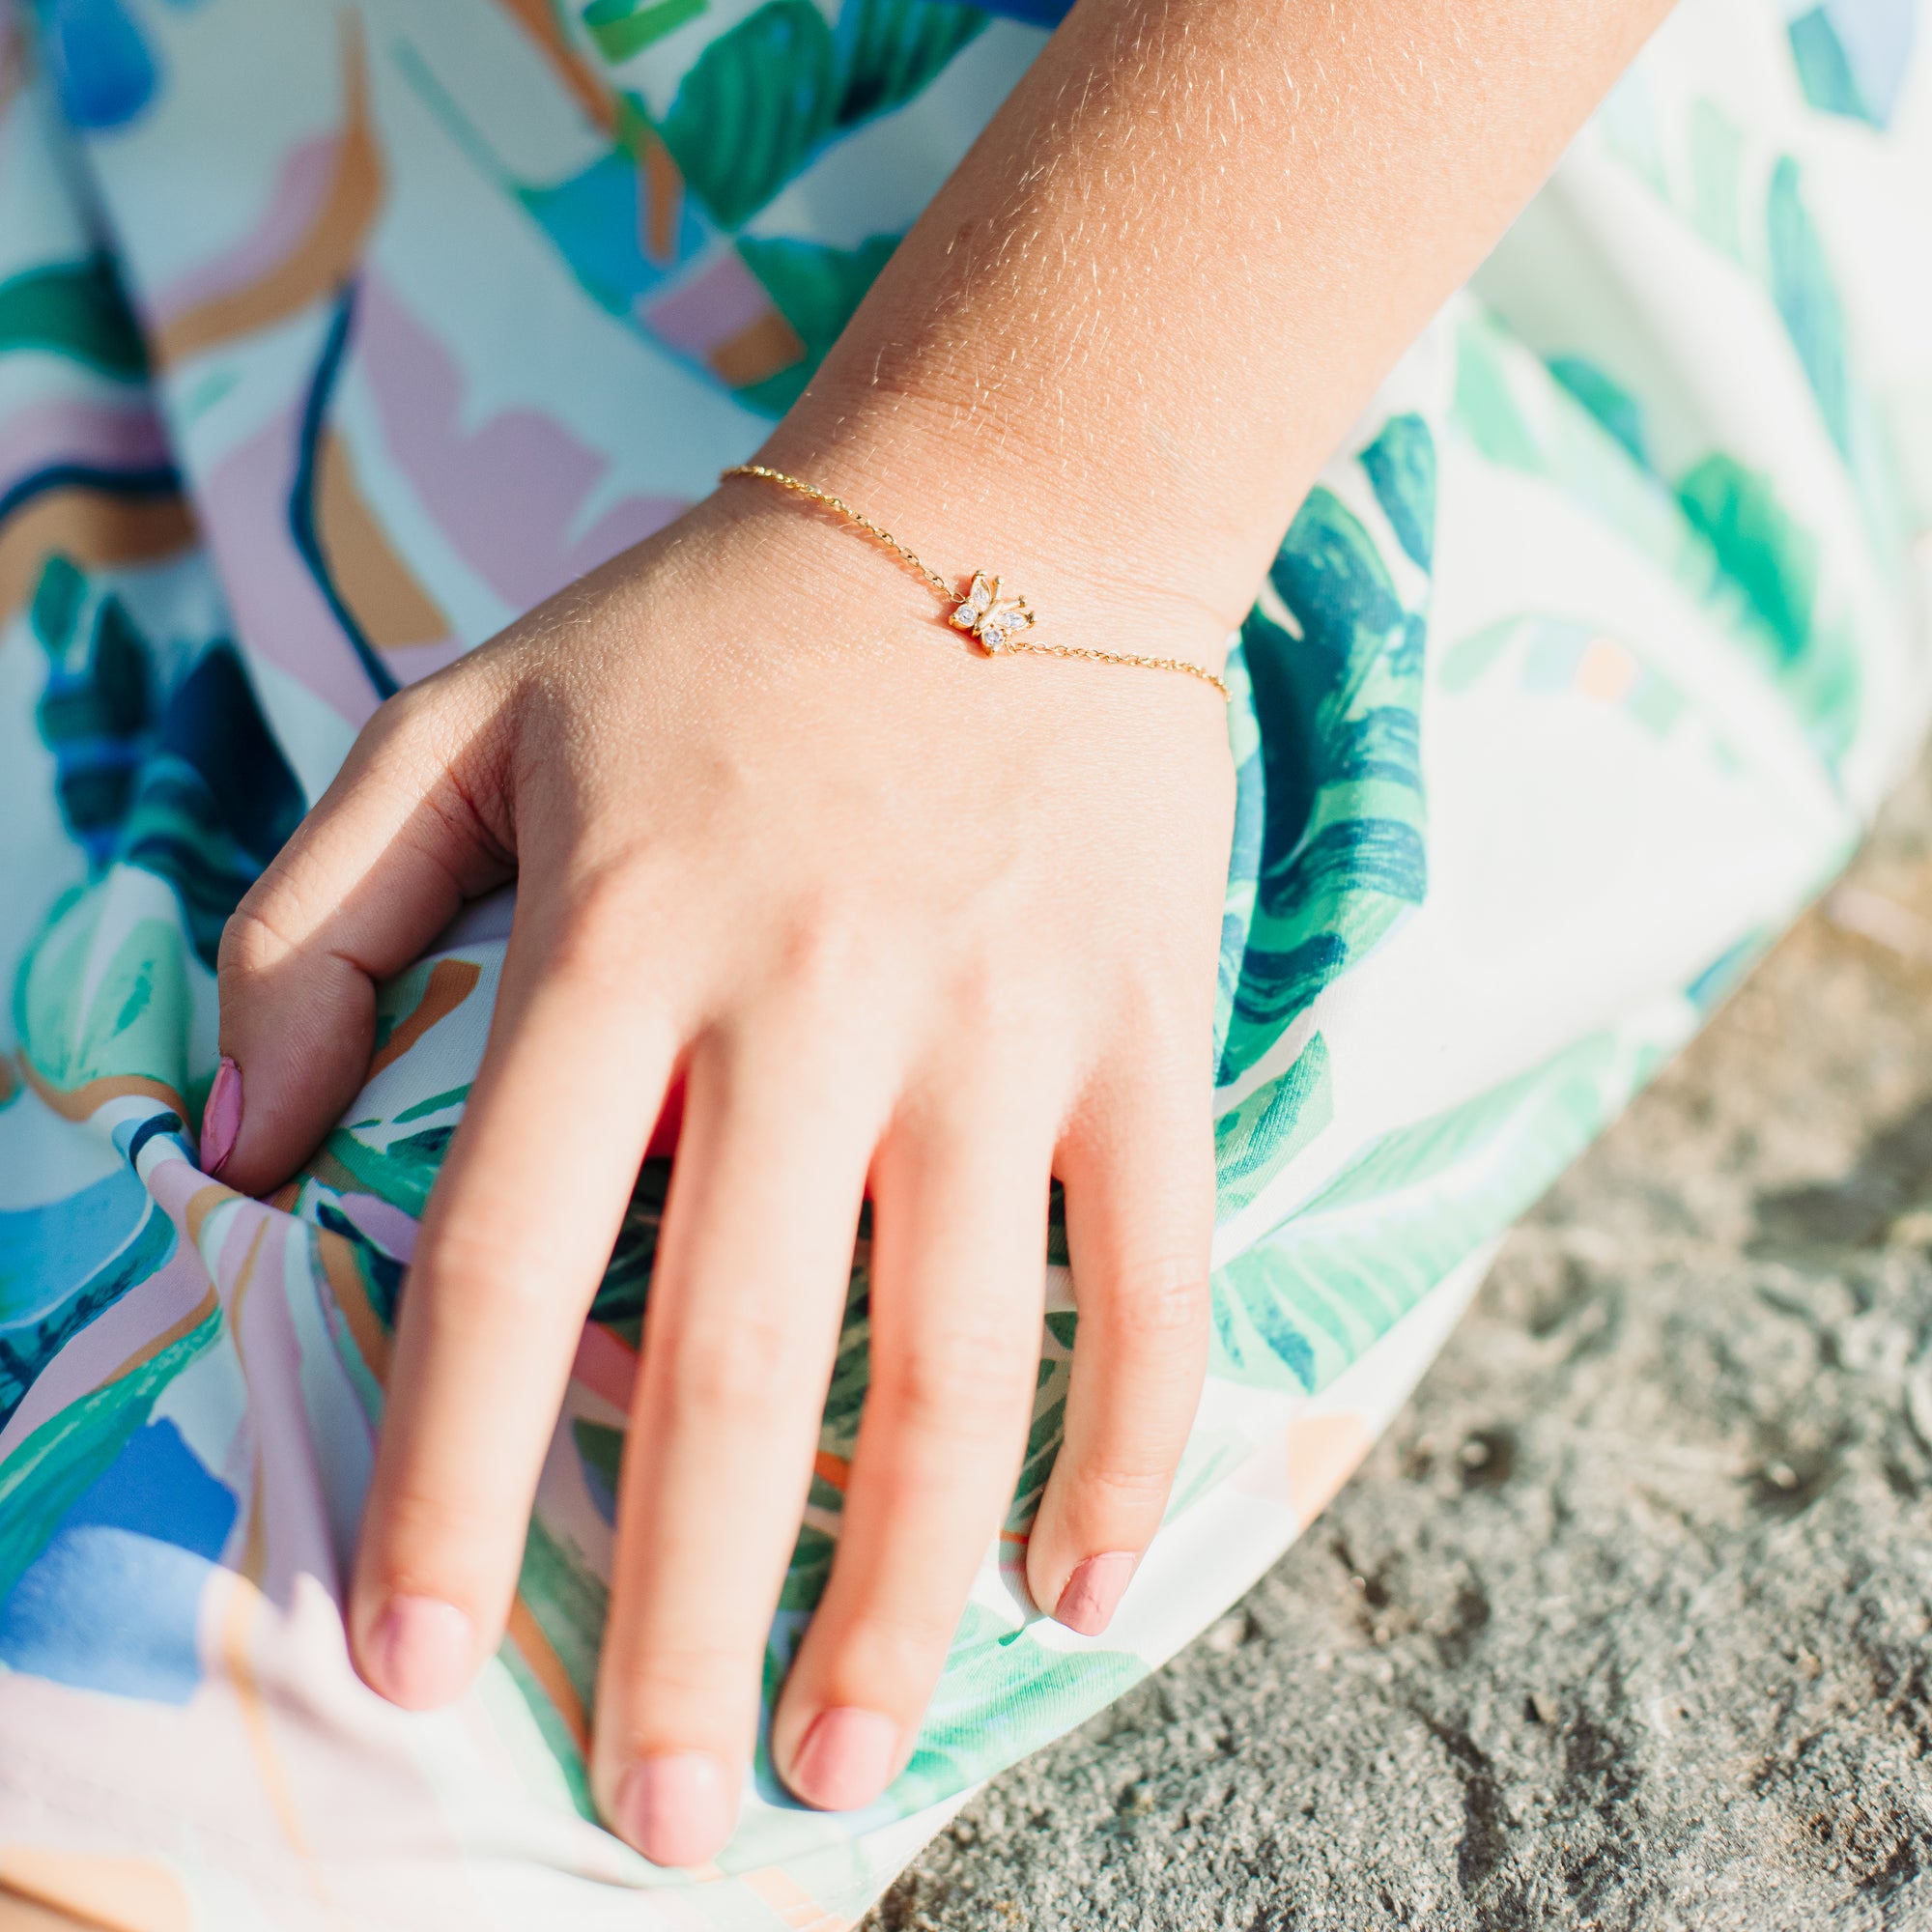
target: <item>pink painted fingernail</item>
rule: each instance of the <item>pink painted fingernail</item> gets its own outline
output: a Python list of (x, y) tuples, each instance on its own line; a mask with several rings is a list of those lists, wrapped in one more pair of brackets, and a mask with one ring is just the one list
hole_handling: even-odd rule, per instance
[(817, 1808), (834, 1811), (857, 1809), (880, 1797), (892, 1776), (900, 1739), (900, 1727), (884, 1715), (851, 1706), (824, 1710), (810, 1725), (797, 1753), (789, 1784), (796, 1795)]
[(473, 1634), (470, 1620), (453, 1605), (430, 1597), (405, 1594), (390, 1598), (373, 1628), (366, 1655), (372, 1686), (394, 1703), (411, 1710), (433, 1709), (452, 1701), (466, 1689), (471, 1674)]
[(1097, 1635), (1107, 1628), (1139, 1561), (1135, 1552), (1117, 1551), (1097, 1554), (1082, 1561), (1073, 1571), (1062, 1592), (1053, 1614), (1056, 1621), (1081, 1634)]
[(212, 1178), (218, 1178), (236, 1144), (242, 1118), (242, 1096), (241, 1076), (235, 1060), (223, 1055), (205, 1105), (200, 1137), (204, 1171)]
[(619, 1833), (645, 1857), (659, 1865), (687, 1867), (706, 1863), (726, 1845), (735, 1824), (736, 1789), (724, 1764), (705, 1752), (677, 1752), (645, 1757), (627, 1770), (617, 1790), (612, 1821)]

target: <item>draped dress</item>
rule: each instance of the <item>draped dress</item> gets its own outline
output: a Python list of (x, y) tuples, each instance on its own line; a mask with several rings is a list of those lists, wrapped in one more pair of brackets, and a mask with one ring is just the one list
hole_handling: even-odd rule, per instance
[[(340, 1610), (415, 1226), (477, 1066), (504, 952), (506, 901), (482, 901), (383, 992), (365, 1086), (302, 1172), (269, 1200), (244, 1199), (201, 1171), (195, 1128), (216, 1063), (215, 947), (224, 921), (382, 703), (697, 499), (795, 398), (889, 253), (1046, 40), (1059, 0), (47, 0), (0, 11), (0, 1885), (128, 1932), (334, 1928), (832, 1928), (851, 1922), (973, 1788), (1133, 1685), (1217, 1616), (1318, 1514), (1425, 1369), (1508, 1226), (1683, 1042), (1853, 849), (1932, 709), (1932, 27), (1915, 0), (1684, 0), (1482, 270), (1406, 354), (1296, 510), (1232, 653), (1229, 736), (1239, 786), (1213, 1032), (1219, 1183), (1210, 1378), (1165, 1524), (1111, 1630), (1083, 1638), (1032, 1609), (1018, 1576), (1027, 1525), (1059, 1440), (1079, 1301), (1058, 1230), (1043, 1260), (1038, 1387), (1022, 1478), (966, 1606), (916, 1755), (875, 1805), (829, 1816), (788, 1801), (760, 1747), (733, 1844), (701, 1871), (656, 1870), (596, 1822), (583, 1769), (621, 1449), (666, 1172), (646, 1165), (591, 1314), (545, 1467), (506, 1641), (460, 1704), (423, 1716), (382, 1704), (350, 1668)], [(828, 1572), (866, 1380), (868, 1255), (860, 1241), (810, 1492), (767, 1644), (767, 1707)]]

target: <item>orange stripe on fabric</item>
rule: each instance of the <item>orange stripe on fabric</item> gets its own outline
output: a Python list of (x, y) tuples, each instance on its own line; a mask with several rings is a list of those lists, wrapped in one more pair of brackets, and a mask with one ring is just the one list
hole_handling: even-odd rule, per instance
[(275, 266), (247, 285), (212, 298), (160, 324), (152, 342), (156, 361), (164, 365), (236, 337), (253, 333), (297, 313), (341, 287), (353, 274), (381, 205), (384, 191), (383, 163), (370, 128), (366, 70), (359, 19), (352, 10), (342, 14), (344, 115), (329, 184), (313, 221)]
[(471, 961), (445, 958), (433, 967), (420, 1003), (396, 1027), (371, 1061), (367, 1077), (372, 1079), (414, 1046), (426, 1033), (464, 1002), (474, 990), (481, 977), (481, 969)]
[(590, 1729), (584, 1705), (563, 1665), (521, 1592), (513, 1598), (506, 1623), (506, 1633), (585, 1757), (590, 1750)]
[(646, 258), (662, 268), (675, 262), (677, 230), (683, 201), (684, 180), (676, 162), (654, 128), (640, 131), (634, 148), (643, 171), (643, 247)]
[[(262, 1505), (264, 1482), (262, 1460), (258, 1449), (256, 1454), (248, 1508), (248, 1525), (242, 1559), (242, 1574), (258, 1587), (267, 1571), (266, 1530)], [(241, 1315), (243, 1298), (252, 1281), (257, 1261), (270, 1225), (266, 1217), (258, 1226), (250, 1241), (238, 1273), (229, 1308), (229, 1332), (245, 1379), (246, 1364), (242, 1346)]]
[(368, 1299), (365, 1284), (348, 1237), (327, 1231), (316, 1231), (314, 1236), (326, 1280), (367, 1370), (380, 1386), (385, 1386), (391, 1356), (391, 1340)]
[(207, 1219), (215, 1209), (228, 1203), (242, 1198), (235, 1190), (215, 1181), (210, 1181), (191, 1195), (184, 1210), (184, 1218), (188, 1240), (198, 1248)]
[(327, 1888), (320, 1865), (302, 1829), (286, 1770), (274, 1744), (267, 1703), (249, 1655), (250, 1629), (265, 1599), (256, 1583), (230, 1572), (229, 1597), (221, 1620), (221, 1658), (241, 1709), (245, 1731), (261, 1776), (263, 1790), (290, 1849), (301, 1868), (308, 1891), (338, 1925), (344, 1922)]
[(818, 1451), (813, 1458), (813, 1472), (842, 1493), (847, 1487), (850, 1469), (850, 1461), (826, 1451)]
[[(155, 561), (191, 548), (198, 534), (190, 509), (179, 495), (126, 496), (90, 485), (47, 489), (12, 513), (0, 529), (0, 619), (24, 607), (49, 555), (59, 553), (83, 567)], [(159, 1083), (145, 1083), (127, 1091), (154, 1091)]]
[(804, 359), (807, 352), (801, 337), (783, 315), (773, 309), (710, 349), (705, 358), (713, 371), (731, 387), (744, 387), (759, 383)]
[(339, 435), (329, 430), (322, 438), (318, 469), (317, 535), (338, 590), (370, 641), (383, 651), (441, 642), (450, 636), (450, 623), (392, 543), (362, 496), (350, 452)]
[(848, 1932), (852, 1922), (827, 1908), (803, 1889), (789, 1874), (777, 1867), (763, 1867), (741, 1875), (739, 1882), (779, 1914), (795, 1932)]
[[(40, 1099), (64, 1119), (83, 1122), (111, 1099), (136, 1094), (160, 1100), (185, 1121), (188, 1112), (182, 1094), (164, 1082), (138, 1075), (102, 1076), (71, 1091), (53, 1087), (22, 1051), (15, 1059), (28, 1084)], [(7, 611), (4, 585), (0, 585), (0, 616)], [(4, 539), (0, 537), (0, 551), (4, 551)]]
[(14, 1842), (0, 1845), (0, 1895), (17, 1895), (64, 1915), (61, 1924), (82, 1923), (113, 1932), (193, 1932), (193, 1909), (180, 1879), (162, 1864), (144, 1859), (109, 1856)]
[(506, 12), (516, 18), (538, 45), (559, 78), (596, 127), (608, 133), (615, 128), (616, 116), (614, 101), (586, 63), (569, 43), (555, 18), (552, 0), (500, 0)]
[(198, 1303), (142, 1348), (128, 1356), (107, 1380), (112, 1381), (125, 1378), (202, 1324), (218, 1306), (218, 1298), (212, 1285)]

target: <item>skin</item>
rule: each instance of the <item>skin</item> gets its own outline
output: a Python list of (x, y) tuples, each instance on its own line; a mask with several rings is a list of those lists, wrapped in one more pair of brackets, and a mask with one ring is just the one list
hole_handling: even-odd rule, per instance
[(0, 1889), (0, 1932), (85, 1932), (84, 1922), (62, 1912)]
[[(500, 1638), (532, 1497), (581, 1326), (646, 1145), (678, 1139), (621, 1490), (613, 1591), (595, 1714), (594, 1788), (614, 1828), (661, 1862), (699, 1862), (723, 1848), (753, 1745), (762, 1645), (805, 1495), (861, 1199), (875, 1210), (873, 1374), (832, 1578), (776, 1711), (774, 1763), (809, 1804), (868, 1803), (905, 1761), (971, 1579), (1015, 1480), (1034, 1378), (1049, 1176), (1063, 1180), (1081, 1317), (1065, 1439), (1027, 1550), (1029, 1589), (1050, 1610), (1088, 1557), (1137, 1557), (1157, 1526), (1203, 1377), (1212, 1186), (1208, 1037), (1232, 788), (1221, 702), (1175, 674), (972, 652), (918, 580), (859, 535), (763, 484), (740, 480), (377, 715), (311, 817), (234, 917), (221, 950), (222, 1042), (243, 1079), (243, 1121), (222, 1178), (256, 1192), (284, 1179), (349, 1102), (367, 1068), (376, 981), (409, 964), (465, 899), (516, 876), (519, 900), (488, 1052), (426, 1216), (409, 1283), (349, 1613), (356, 1662), (376, 1690), (412, 1707), (455, 1697)], [(1302, 494), (1389, 366), (1492, 243), (1665, 10), (1662, 0), (1083, 0), (913, 232), (760, 459), (847, 497), (947, 572), (995, 567), (1038, 611), (1041, 640), (1219, 660)]]

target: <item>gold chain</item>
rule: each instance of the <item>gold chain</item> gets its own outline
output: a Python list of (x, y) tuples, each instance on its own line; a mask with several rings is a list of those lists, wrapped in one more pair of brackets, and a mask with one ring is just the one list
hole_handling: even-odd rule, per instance
[(775, 469), (750, 463), (730, 467), (721, 473), (720, 482), (742, 476), (765, 480), (834, 511), (885, 546), (929, 584), (941, 600), (954, 607), (949, 621), (958, 629), (970, 631), (985, 654), (1025, 653), (1184, 673), (1212, 687), (1226, 702), (1232, 696), (1225, 681), (1204, 666), (1181, 658), (1120, 652), (1037, 641), (1027, 636), (1036, 620), (1024, 598), (1003, 598), (1000, 578), (976, 571), (971, 587), (963, 598), (909, 548), (883, 527), (835, 495)]

